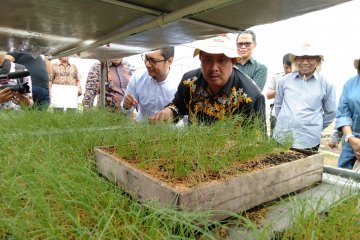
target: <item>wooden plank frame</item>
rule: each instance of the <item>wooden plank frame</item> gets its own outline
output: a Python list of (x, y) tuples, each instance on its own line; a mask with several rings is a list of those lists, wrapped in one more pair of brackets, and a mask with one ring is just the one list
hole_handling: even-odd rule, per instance
[[(234, 212), (241, 212), (288, 194), (312, 185), (322, 180), (323, 166), (323, 162), (324, 158), (322, 154), (317, 154), (279, 165), (236, 176), (227, 180), (213, 182), (187, 189), (177, 189), (169, 185), (138, 169), (126, 162), (105, 151), (106, 147), (97, 147), (94, 149), (96, 156), (96, 165), (100, 173), (111, 181), (116, 183), (126, 192), (140, 202), (152, 200), (158, 202), (160, 206), (167, 207), (174, 207), (180, 210), (191, 211), (198, 210), (202, 211), (215, 210), (222, 210)], [(219, 220), (226, 217), (224, 214)]]

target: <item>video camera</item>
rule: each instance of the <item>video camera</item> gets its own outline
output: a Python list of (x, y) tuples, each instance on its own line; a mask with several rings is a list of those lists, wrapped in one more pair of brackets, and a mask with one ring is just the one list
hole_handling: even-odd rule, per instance
[[(2, 89), (9, 88), (13, 91), (22, 94), (26, 93), (30, 93), (30, 87), (28, 86), (28, 82), (24, 82), (22, 78), (26, 77), (30, 75), (30, 72), (26, 71), (21, 71), (23, 72), (13, 72), (6, 74), (1, 74), (0, 77), (0, 90)], [(9, 82), (10, 79), (17, 79), (16, 83)]]

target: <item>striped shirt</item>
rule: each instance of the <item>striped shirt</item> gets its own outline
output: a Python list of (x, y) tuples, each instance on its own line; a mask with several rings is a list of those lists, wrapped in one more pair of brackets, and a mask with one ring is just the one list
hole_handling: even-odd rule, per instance
[(236, 63), (236, 67), (242, 72), (248, 75), (254, 81), (261, 91), (263, 90), (266, 82), (267, 76), (267, 67), (252, 58), (251, 58), (243, 65), (239, 64), (241, 63)]

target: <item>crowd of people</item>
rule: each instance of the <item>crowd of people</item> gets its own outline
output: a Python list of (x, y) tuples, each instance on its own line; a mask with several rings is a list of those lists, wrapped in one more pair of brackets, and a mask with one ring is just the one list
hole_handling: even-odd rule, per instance
[[(239, 114), (246, 119), (256, 119), (261, 123), (262, 129), (266, 133), (266, 112), (270, 110), (270, 136), (281, 144), (291, 141), (292, 148), (315, 152), (319, 150), (323, 130), (335, 121), (334, 133), (328, 146), (337, 147), (341, 137), (344, 139), (342, 150), (338, 163), (339, 167), (351, 169), (360, 162), (360, 98), (357, 94), (360, 90), (360, 68), (359, 59), (355, 59), (354, 64), (358, 74), (345, 82), (339, 103), (336, 102), (335, 88), (320, 71), (321, 65), (325, 58), (322, 52), (309, 43), (304, 44), (284, 55), (283, 62), (284, 72), (275, 75), (267, 85), (266, 98), (274, 100), (269, 110), (266, 109), (265, 97), (262, 93), (268, 77), (267, 67), (253, 58), (252, 53), (257, 45), (255, 33), (251, 30), (246, 30), (239, 33), (234, 44), (227, 35), (221, 35), (215, 38), (200, 41), (192, 56), (199, 58), (201, 66), (178, 77), (172, 70), (175, 49), (172, 45), (144, 53), (142, 57), (146, 70), (140, 72), (122, 58), (110, 59), (103, 66), (99, 63), (94, 64), (89, 71), (83, 93), (77, 67), (69, 62), (69, 57), (60, 57), (57, 63), (51, 64), (46, 56), (33, 57), (30, 53), (10, 52), (0, 57), (0, 70), (3, 75), (19, 71), (29, 71), (30, 76), (22, 77), (6, 78), (0, 84), (4, 85), (5, 80), (13, 85), (26, 83), (31, 90), (20, 92), (8, 86), (0, 89), (0, 109), (19, 109), (29, 107), (41, 110), (47, 109), (51, 102), (51, 92), (53, 84), (76, 86), (78, 96), (83, 95), (82, 107), (85, 111), (93, 108), (96, 95), (100, 104), (101, 77), (105, 76), (104, 102), (105, 107), (119, 113), (135, 116), (136, 121), (146, 121), (152, 124), (160, 122), (175, 123), (184, 118), (188, 118), (188, 124), (206, 123), (210, 124)], [(105, 75), (100, 71), (102, 67), (105, 71)]]

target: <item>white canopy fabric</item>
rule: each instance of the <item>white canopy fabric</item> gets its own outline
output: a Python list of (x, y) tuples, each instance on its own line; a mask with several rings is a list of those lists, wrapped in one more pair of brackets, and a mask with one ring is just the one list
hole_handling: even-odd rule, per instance
[(284, 0), (204, 0), (200, 1), (190, 0), (131, 0), (126, 1), (106, 0), (1, 0), (0, 29), (0, 50), (5, 52), (13, 50), (29, 52), (35, 54), (46, 54), (54, 57), (67, 56), (76, 54), (82, 58), (92, 58), (102, 60), (128, 56), (141, 53), (149, 50), (169, 45), (177, 45), (215, 36), (220, 33), (240, 31), (257, 25), (275, 22), (333, 6), (349, 0), (308, 0), (304, 1)]

